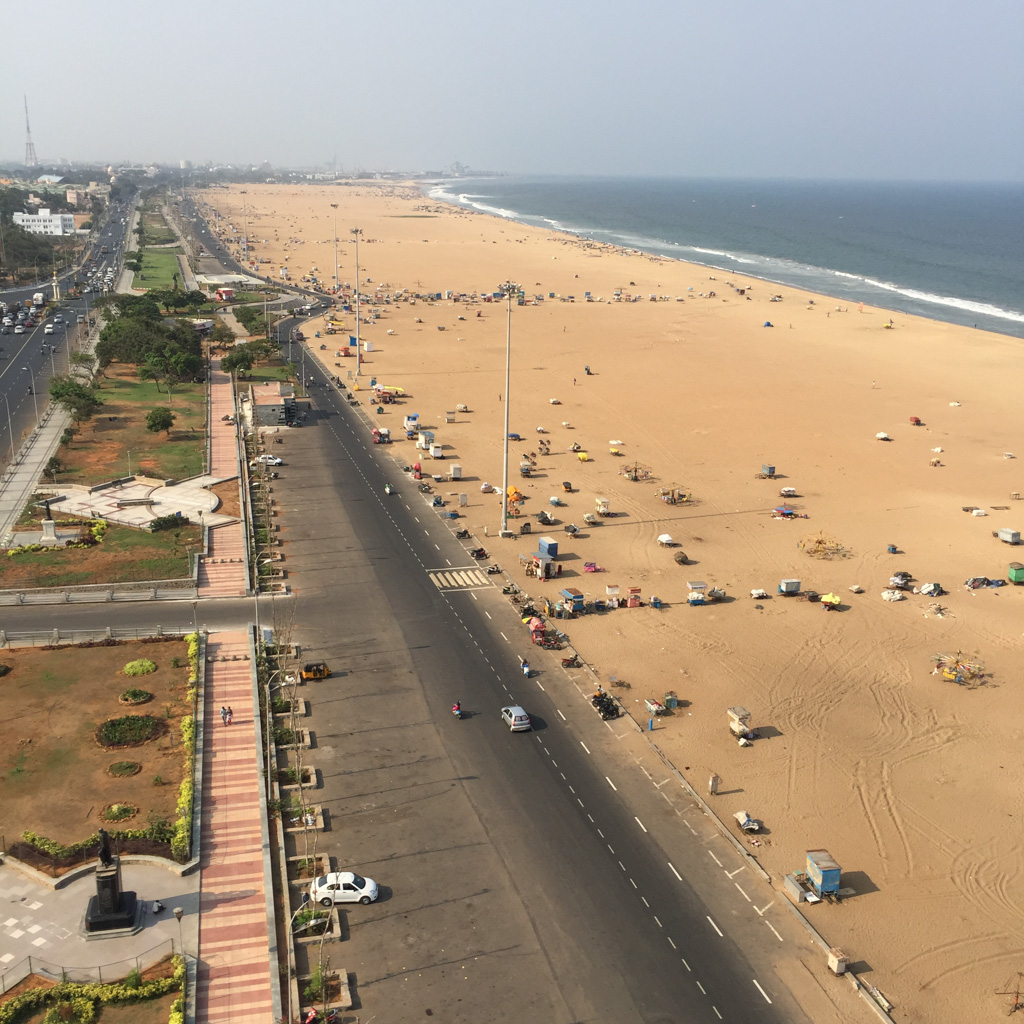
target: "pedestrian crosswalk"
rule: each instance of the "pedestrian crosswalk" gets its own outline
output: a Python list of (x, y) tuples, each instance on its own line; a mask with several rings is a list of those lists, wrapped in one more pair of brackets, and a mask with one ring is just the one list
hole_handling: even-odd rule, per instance
[(455, 568), (428, 570), (428, 574), (438, 589), (443, 590), (462, 590), (493, 586), (492, 582), (485, 572), (475, 567)]

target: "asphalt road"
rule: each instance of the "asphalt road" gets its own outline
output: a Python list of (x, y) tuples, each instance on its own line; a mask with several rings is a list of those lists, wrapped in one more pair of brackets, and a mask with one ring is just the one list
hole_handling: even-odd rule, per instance
[[(383, 469), (375, 457), (396, 458), (399, 448), (371, 450), (366, 426), (356, 425), (337, 391), (314, 387), (315, 411), (303, 430), (286, 432), (280, 481), (274, 482), (288, 561), (295, 584), (295, 639), (343, 671), (311, 692), (316, 749), (308, 755), (324, 771), (324, 797), (340, 836), (326, 835), (320, 849), (337, 844), (342, 864), (369, 872), (393, 892), (389, 902), (357, 911), (364, 924), (345, 951), (347, 970), (362, 948), (377, 985), (391, 985), (372, 1006), (406, 1002), (409, 960), (421, 964), (415, 976), (437, 978), (448, 961), (432, 948), (441, 943), (461, 961), (501, 949), (501, 970), (481, 969), (471, 1008), (458, 1006), (466, 991), (424, 984), (420, 1004), (447, 1007), (446, 1019), (502, 1019), (522, 988), (529, 989), (537, 1019), (568, 1021), (798, 1021), (804, 1019), (764, 962), (756, 969), (732, 936), (734, 921), (708, 906), (687, 880), (690, 857), (704, 880), (707, 852), (700, 846), (667, 854), (656, 839), (653, 818), (665, 814), (657, 794), (647, 794), (651, 828), (642, 822), (622, 758), (600, 759), (595, 748), (616, 743), (594, 712), (578, 701), (565, 713), (540, 680), (522, 680), (515, 646), (504, 641), (499, 619), (521, 628), (497, 589), (442, 593), (425, 570), (472, 562), (400, 469)], [(468, 932), (454, 926), (438, 938), (429, 925), (412, 941), (410, 920), (422, 916), (422, 901), (435, 905), (485, 904)], [(500, 722), (498, 709), (508, 702), (522, 702), (534, 718), (535, 732), (512, 735)], [(414, 862), (420, 845), (432, 852), (443, 847), (458, 873), (431, 874)], [(456, 722), (448, 710), (459, 698), (470, 715)], [(387, 479), (400, 485), (399, 494), (383, 495)], [(352, 800), (352, 774), (360, 777), (359, 800)], [(391, 847), (405, 850), (396, 863), (386, 856)], [(524, 962), (520, 977), (511, 950)]]
[[(75, 345), (81, 328), (76, 323), (78, 313), (89, 316), (90, 294), (78, 299), (62, 299), (60, 308), (23, 334), (0, 335), (0, 460), (6, 461), (17, 450), (25, 436), (30, 432), (47, 403), (50, 377), (68, 372), (69, 345)], [(92, 243), (92, 249), (98, 264), (103, 263), (119, 268), (129, 224), (121, 225), (122, 215), (129, 223), (131, 203), (117, 207)], [(33, 294), (42, 290), (48, 300), (52, 298), (52, 282), (4, 291), (0, 296), (6, 302), (31, 302)], [(63, 292), (80, 275), (73, 269), (57, 277)], [(45, 325), (54, 323), (53, 315), (58, 312), (63, 315), (66, 327), (55, 326), (55, 334), (45, 335)], [(110, 253), (101, 256), (99, 251), (102, 244), (107, 244)]]

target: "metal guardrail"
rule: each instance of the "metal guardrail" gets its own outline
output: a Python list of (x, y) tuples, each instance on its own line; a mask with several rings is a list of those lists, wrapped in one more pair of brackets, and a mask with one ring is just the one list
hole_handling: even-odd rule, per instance
[(198, 590), (193, 580), (187, 580), (182, 587), (151, 587), (132, 590), (124, 590), (111, 587), (102, 587), (95, 590), (81, 591), (69, 590), (61, 592), (42, 592), (30, 591), (0, 592), (0, 606), (12, 606), (132, 602), (146, 600), (194, 600), (198, 598)]

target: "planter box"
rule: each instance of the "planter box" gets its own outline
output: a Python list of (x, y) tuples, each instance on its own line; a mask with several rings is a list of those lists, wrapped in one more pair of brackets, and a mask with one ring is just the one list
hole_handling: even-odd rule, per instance
[[(330, 971), (326, 974), (328, 981), (328, 994), (327, 1007), (346, 1011), (352, 1009), (353, 1004), (347, 971)], [(302, 993), (310, 981), (310, 975), (305, 975), (297, 979), (299, 992)], [(299, 1017), (302, 1021), (311, 1008), (303, 1002)], [(318, 999), (315, 1004), (321, 1011), (325, 1008)]]
[(296, 749), (299, 747), (310, 748), (310, 739), (308, 730), (300, 729), (293, 730), (295, 734), (295, 738), (294, 742), (287, 744), (277, 744), (282, 749)]
[[(314, 830), (322, 831), (324, 827), (323, 808), (318, 805), (311, 805), (307, 807), (307, 812), (311, 817), (311, 822), (307, 827)], [(283, 820), (285, 834), (295, 835), (301, 834), (305, 829), (302, 823), (298, 822), (292, 825), (291, 816), (285, 816)]]
[[(329, 909), (316, 903), (316, 909), (327, 915), (327, 937), (324, 942), (337, 942), (341, 932), (341, 922), (338, 918), (338, 910), (336, 906)], [(322, 932), (312, 932), (298, 931), (292, 929), (296, 946), (306, 946), (319, 943), (323, 935)]]
[[(327, 915), (327, 932), (325, 942), (339, 941), (340, 933), (340, 921), (337, 907), (329, 909), (321, 907), (317, 904), (315, 909)], [(293, 930), (293, 937), (295, 945), (304, 945), (319, 944), (322, 937), (322, 932), (311, 932), (297, 931)]]
[(318, 774), (315, 766), (303, 765), (303, 774), (308, 775), (308, 780), (300, 783), (282, 782), (280, 777), (283, 775), (287, 778), (286, 774), (289, 766), (286, 766), (284, 770), (279, 769), (279, 786), (282, 792), (295, 791), (302, 789), (310, 790), (319, 788), (320, 784)]
[[(314, 875), (299, 876), (299, 865), (309, 859), (302, 856), (291, 856), (286, 859), (289, 878), (289, 884), (306, 888), (313, 879)], [(333, 858), (328, 854), (316, 854), (315, 861), (315, 876), (319, 876), (327, 873), (333, 869)]]
[[(309, 716), (309, 702), (301, 698), (296, 698), (296, 716), (301, 718)], [(290, 711), (273, 711), (274, 720), (274, 724), (287, 726), (288, 721), (291, 713)]]

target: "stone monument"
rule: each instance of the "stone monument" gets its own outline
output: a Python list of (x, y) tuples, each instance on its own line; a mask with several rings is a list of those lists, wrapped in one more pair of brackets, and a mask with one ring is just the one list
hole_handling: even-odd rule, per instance
[(46, 545), (55, 545), (60, 543), (56, 533), (56, 525), (51, 513), (48, 498), (44, 503), (45, 514), (41, 524), (42, 526), (42, 535), (39, 543)]
[(104, 933), (124, 934), (140, 930), (141, 906), (134, 891), (123, 891), (122, 886), (119, 857), (111, 853), (108, 832), (100, 828), (99, 864), (96, 870), (96, 895), (90, 898), (84, 921), (84, 929), (88, 935), (99, 937)]

